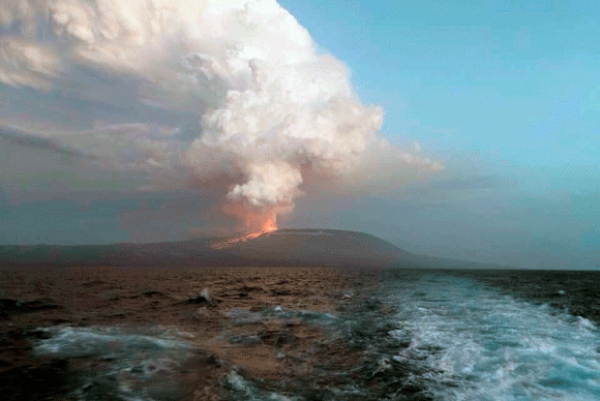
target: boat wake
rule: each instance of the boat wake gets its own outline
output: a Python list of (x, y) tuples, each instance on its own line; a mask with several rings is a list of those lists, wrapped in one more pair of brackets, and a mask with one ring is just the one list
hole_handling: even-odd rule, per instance
[(398, 287), (388, 301), (400, 306), (395, 317), (402, 327), (393, 331), (391, 335), (409, 343), (407, 347), (395, 355), (394, 359), (418, 361), (428, 372), (420, 378), (434, 399), (453, 401), (518, 401), (551, 400), (590, 401), (600, 399), (600, 355), (597, 348), (600, 343), (600, 333), (592, 321), (555, 310), (545, 305), (535, 305), (512, 297), (476, 281), (452, 276), (429, 275), (414, 282), (398, 282)]

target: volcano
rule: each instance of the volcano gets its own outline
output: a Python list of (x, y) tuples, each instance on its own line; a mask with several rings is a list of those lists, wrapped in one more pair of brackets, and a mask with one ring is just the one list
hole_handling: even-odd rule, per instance
[(0, 266), (6, 267), (29, 266), (121, 266), (125, 267), (146, 266), (180, 267), (259, 266), (281, 266), (371, 268), (401, 267), (408, 268), (440, 268), (471, 267), (472, 263), (458, 262), (424, 256), (411, 253), (375, 236), (360, 232), (325, 229), (284, 229), (263, 234), (257, 237), (242, 241), (230, 241), (230, 238), (204, 238), (173, 242), (143, 243), (122, 243), (106, 245), (81, 245), (71, 246), (49, 245), (22, 245), (0, 246)]

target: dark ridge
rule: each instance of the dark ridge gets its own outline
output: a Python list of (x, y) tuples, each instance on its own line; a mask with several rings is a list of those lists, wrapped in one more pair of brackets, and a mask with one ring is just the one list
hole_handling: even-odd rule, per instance
[(263, 235), (251, 240), (237, 242), (222, 248), (217, 248), (213, 245), (223, 242), (227, 238), (210, 238), (173, 242), (165, 242), (141, 244), (125, 243), (106, 245), (86, 245), (68, 246), (46, 245), (26, 245), (0, 246), (0, 267), (37, 266), (121, 266), (125, 267), (146, 266), (164, 266), (216, 267), (223, 266), (307, 266), (373, 268), (400, 267), (413, 268), (427, 268), (480, 267), (471, 263), (449, 261), (412, 254), (382, 239), (366, 233), (349, 231), (325, 229), (285, 229)]

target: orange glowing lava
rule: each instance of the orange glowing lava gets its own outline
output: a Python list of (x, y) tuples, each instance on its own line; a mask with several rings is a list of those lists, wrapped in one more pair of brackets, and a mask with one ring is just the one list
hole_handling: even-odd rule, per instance
[(266, 234), (276, 231), (278, 229), (277, 220), (278, 208), (273, 208), (265, 210), (259, 210), (239, 204), (228, 204), (223, 209), (225, 213), (232, 215), (239, 219), (243, 223), (241, 229), (245, 232), (244, 234), (216, 242), (212, 244), (212, 248), (217, 249), (227, 248), (239, 243), (254, 239)]

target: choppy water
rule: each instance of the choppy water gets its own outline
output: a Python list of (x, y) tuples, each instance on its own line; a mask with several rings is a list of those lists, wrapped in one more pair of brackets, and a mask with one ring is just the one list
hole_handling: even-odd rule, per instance
[[(223, 381), (223, 388), (229, 399), (242, 401), (297, 400), (351, 401), (355, 400), (436, 401), (600, 401), (600, 330), (592, 321), (543, 302), (536, 302), (467, 275), (427, 272), (389, 274), (371, 297), (356, 300), (334, 316), (310, 311), (292, 311), (277, 307), (258, 312), (231, 310), (230, 317), (233, 324), (243, 325), (266, 319), (300, 319), (306, 324), (321, 326), (327, 335), (315, 349), (313, 375), (279, 383), (261, 383), (252, 381), (234, 369)], [(176, 387), (165, 393), (164, 387), (177, 385), (178, 367), (189, 355), (191, 345), (180, 337), (163, 333), (139, 335), (111, 329), (62, 327), (49, 331), (49, 338), (39, 342), (35, 350), (39, 354), (94, 360), (75, 387), (79, 400), (150, 400), (177, 399)], [(352, 366), (342, 371), (339, 367), (346, 351), (337, 349), (340, 343), (362, 355)], [(322, 360), (320, 351), (336, 349), (337, 355), (328, 352), (330, 360)], [(538, 283), (544, 289), (543, 278)]]
[(600, 399), (600, 332), (591, 321), (552, 309), (546, 305), (538, 305), (517, 299), (498, 290), (467, 278), (439, 275), (426, 275), (412, 282), (398, 282), (388, 295), (388, 301), (398, 305), (398, 310), (394, 317), (403, 327), (393, 331), (392, 335), (409, 343), (407, 347), (396, 354), (393, 358), (412, 360), (426, 368), (426, 373), (418, 378), (436, 400), (477, 401), (536, 401), (540, 400), (591, 401)]
[(46, 330), (49, 338), (38, 342), (34, 352), (39, 356), (66, 358), (78, 362), (77, 374), (72, 377), (68, 399), (91, 401), (137, 401), (174, 400), (181, 396), (182, 392), (178, 385), (181, 364), (190, 357), (193, 347), (178, 336), (171, 335), (163, 329), (158, 329), (153, 333), (138, 334), (115, 328), (81, 328), (64, 326)]

